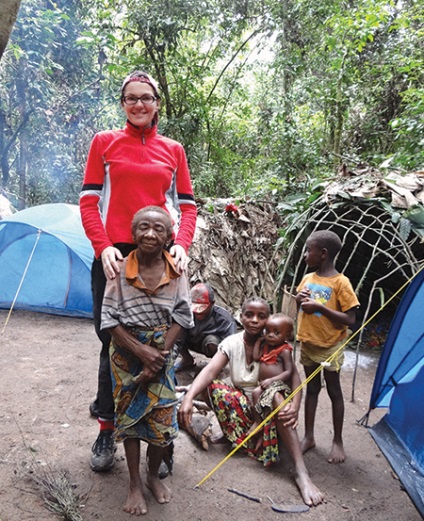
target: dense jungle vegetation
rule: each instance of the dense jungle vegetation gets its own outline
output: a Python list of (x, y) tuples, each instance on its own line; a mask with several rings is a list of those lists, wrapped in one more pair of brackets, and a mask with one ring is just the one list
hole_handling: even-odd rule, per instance
[(18, 208), (49, 202), (77, 203), (89, 144), (95, 131), (123, 126), (124, 120), (119, 104), (120, 83), (127, 73), (136, 69), (147, 70), (159, 81), (162, 95), (160, 131), (182, 142), (187, 150), (196, 196), (255, 198), (274, 196), (285, 200), (308, 197), (322, 180), (333, 176), (342, 162), (411, 171), (424, 167), (424, 12), (422, 1), (356, 0), (154, 0), (23, 0), (8, 44), (0, 62), (0, 134), (1, 188)]

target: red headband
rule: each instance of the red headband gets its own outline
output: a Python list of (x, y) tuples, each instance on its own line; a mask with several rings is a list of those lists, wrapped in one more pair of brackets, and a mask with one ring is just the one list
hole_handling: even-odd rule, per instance
[(158, 90), (158, 86), (155, 81), (146, 74), (138, 72), (140, 73), (133, 73), (128, 76), (124, 80), (121, 89), (121, 96), (122, 96), (126, 86), (128, 84), (131, 82), (138, 82), (145, 83), (151, 86), (153, 90), (156, 97), (160, 100), (160, 96)]
[(148, 78), (139, 76), (141, 77), (133, 77), (129, 79), (126, 83), (127, 84), (131, 82), (136, 82), (136, 81), (149, 84), (155, 91), (155, 88), (151, 81)]

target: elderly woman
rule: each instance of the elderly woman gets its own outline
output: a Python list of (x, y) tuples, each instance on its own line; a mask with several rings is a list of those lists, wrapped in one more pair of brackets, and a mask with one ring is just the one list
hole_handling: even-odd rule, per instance
[(101, 432), (93, 445), (90, 466), (96, 472), (111, 470), (114, 463), (113, 417), (114, 411), (110, 373), (109, 352), (110, 335), (107, 330), (100, 331), (100, 315), (106, 279), (112, 280), (119, 275), (123, 258), (136, 248), (131, 233), (131, 221), (136, 211), (150, 205), (158, 206), (169, 212), (174, 224), (173, 242), (170, 246), (170, 252), (179, 270), (184, 270), (188, 261), (187, 252), (194, 235), (197, 213), (187, 161), (182, 145), (157, 133), (158, 115), (161, 101), (158, 86), (154, 79), (143, 71), (136, 71), (125, 78), (120, 91), (120, 102), (127, 121), (124, 129), (99, 132), (94, 136), (88, 156), (84, 180), (80, 197), (80, 205), (83, 227), (93, 246), (95, 257), (92, 267), (93, 314), (96, 332), (102, 344), (99, 368), (97, 398), (90, 406), (90, 413), (98, 418)]
[(171, 255), (164, 249), (172, 237), (172, 222), (168, 213), (160, 207), (148, 206), (136, 213), (132, 225), (133, 238), (138, 247), (124, 259), (120, 274), (107, 282), (102, 310), (101, 329), (107, 329), (112, 337), (110, 353), (115, 410), (116, 440), (124, 442), (127, 463), (130, 476), (130, 484), (124, 511), (136, 515), (147, 514), (147, 507), (140, 471), (140, 440), (147, 442), (148, 466), (146, 484), (159, 503), (168, 503), (171, 498), (171, 491), (158, 477), (159, 466), (178, 432), (176, 405), (173, 346), (182, 329), (193, 325), (187, 278), (176, 271)]

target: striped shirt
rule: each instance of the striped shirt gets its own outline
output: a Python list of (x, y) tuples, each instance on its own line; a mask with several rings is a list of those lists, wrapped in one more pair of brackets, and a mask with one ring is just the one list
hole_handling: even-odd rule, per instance
[(180, 274), (175, 270), (172, 259), (169, 253), (164, 250), (165, 269), (161, 281), (153, 292), (147, 290), (139, 275), (138, 259), (135, 250), (124, 259), (119, 276), (112, 280), (107, 280), (102, 309), (101, 320), (101, 329), (113, 328), (119, 325), (151, 329), (162, 324), (166, 324), (170, 327), (174, 321), (184, 328), (190, 328), (194, 326), (191, 304), (189, 284), (185, 274)]

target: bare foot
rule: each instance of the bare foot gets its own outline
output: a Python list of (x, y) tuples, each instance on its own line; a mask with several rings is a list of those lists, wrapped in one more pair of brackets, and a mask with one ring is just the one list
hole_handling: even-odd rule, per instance
[(323, 502), (324, 502), (324, 496), (322, 492), (315, 486), (308, 475), (296, 476), (295, 480), (303, 499), (305, 503), (310, 506), (315, 506)]
[(169, 503), (172, 497), (172, 493), (169, 487), (161, 480), (157, 477), (152, 477), (148, 475), (146, 485), (151, 491), (154, 497), (159, 504)]
[(335, 464), (344, 462), (346, 458), (346, 454), (342, 443), (343, 442), (337, 443), (333, 441), (332, 449), (329, 456), (327, 461), (330, 463), (335, 463)]
[(130, 487), (126, 501), (124, 505), (123, 510), (128, 513), (135, 515), (146, 515), (148, 510), (147, 506), (141, 485), (140, 486), (134, 487)]
[(304, 437), (300, 443), (302, 454), (306, 453), (309, 450), (315, 447), (316, 446), (314, 438), (311, 439)]

